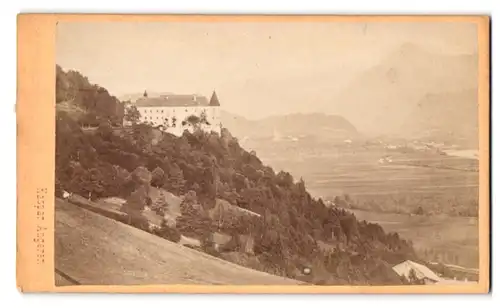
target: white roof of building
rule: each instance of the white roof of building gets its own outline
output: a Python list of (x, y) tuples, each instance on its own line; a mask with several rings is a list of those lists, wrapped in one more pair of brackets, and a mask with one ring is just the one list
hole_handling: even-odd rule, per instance
[(141, 97), (135, 102), (135, 106), (139, 108), (142, 107), (182, 107), (205, 106), (209, 106), (209, 102), (206, 97), (197, 95), (186, 95), (172, 94), (170, 95), (164, 95), (157, 97)]
[(437, 282), (443, 279), (440, 277), (427, 267), (421, 264), (408, 260), (393, 267), (393, 270), (399, 275), (408, 278), (412, 269), (413, 269), (418, 279), (422, 279), (426, 278)]

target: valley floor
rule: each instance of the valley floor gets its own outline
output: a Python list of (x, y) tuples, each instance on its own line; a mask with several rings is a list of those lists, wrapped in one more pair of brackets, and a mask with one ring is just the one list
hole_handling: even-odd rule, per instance
[[(411, 240), (422, 258), (426, 260), (453, 264), (473, 268), (479, 268), (479, 231), (478, 224), (477, 215), (479, 179), (477, 171), (472, 170), (477, 167), (477, 161), (466, 155), (442, 155), (421, 152), (401, 153), (381, 148), (365, 148), (361, 146), (325, 146), (314, 148), (303, 148), (286, 144), (280, 148), (278, 143), (273, 147), (262, 144), (253, 144), (255, 149), (265, 163), (277, 170), (286, 170), (296, 178), (302, 177), (313, 196), (331, 200), (336, 196), (348, 194), (357, 205), (356, 210), (352, 209), (358, 219), (379, 223), (386, 231), (399, 233), (403, 238)], [(420, 205), (425, 215), (412, 215)], [(379, 163), (382, 157), (391, 157), (391, 162)], [(461, 151), (467, 155), (475, 151)]]
[(479, 268), (479, 230), (477, 218), (471, 217), (450, 217), (445, 215), (435, 216), (423, 216), (402, 214), (382, 213), (370, 211), (349, 209), (355, 214), (358, 219), (372, 222), (380, 224), (387, 232), (397, 232), (400, 236), (413, 242), (415, 250), (426, 260), (460, 265), (466, 267), (475, 268)]

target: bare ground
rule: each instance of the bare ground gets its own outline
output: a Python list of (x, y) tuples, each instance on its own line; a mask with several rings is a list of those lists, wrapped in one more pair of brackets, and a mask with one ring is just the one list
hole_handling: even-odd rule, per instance
[(300, 284), (300, 282), (249, 269), (208, 255), (160, 238), (148, 233), (97, 214), (56, 198), (55, 266), (57, 271), (56, 280), (56, 285), (67, 285), (72, 281), (84, 285), (134, 285), (157, 284), (191, 284), (214, 285), (281, 285)]

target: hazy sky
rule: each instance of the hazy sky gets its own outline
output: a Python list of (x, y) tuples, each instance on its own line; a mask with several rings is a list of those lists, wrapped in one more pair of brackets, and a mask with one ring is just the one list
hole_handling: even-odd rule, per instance
[(133, 93), (142, 93), (145, 89), (151, 92), (197, 93), (208, 96), (216, 89), (223, 109), (253, 118), (282, 113), (322, 111), (335, 114), (335, 107), (316, 110), (313, 102), (329, 97), (343, 87), (353, 78), (378, 63), (403, 44), (409, 42), (431, 52), (450, 54), (471, 54), (477, 51), (477, 30), (474, 24), (454, 23), (377, 23), (303, 22), (273, 23), (269, 22), (247, 23), (203, 23), (199, 22), (153, 23), (102, 22), (98, 23), (58, 23), (56, 62), (65, 69), (75, 69), (88, 76), (91, 82), (99, 84), (116, 96)]

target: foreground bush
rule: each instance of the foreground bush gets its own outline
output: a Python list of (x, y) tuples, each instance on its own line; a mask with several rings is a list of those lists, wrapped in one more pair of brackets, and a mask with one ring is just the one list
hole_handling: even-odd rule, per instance
[(161, 226), (160, 228), (156, 228), (153, 230), (153, 234), (173, 242), (177, 243), (180, 241), (181, 237), (181, 233), (175, 228), (169, 227), (166, 221), (163, 221)]

